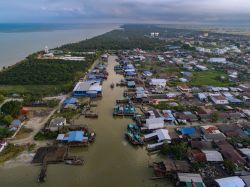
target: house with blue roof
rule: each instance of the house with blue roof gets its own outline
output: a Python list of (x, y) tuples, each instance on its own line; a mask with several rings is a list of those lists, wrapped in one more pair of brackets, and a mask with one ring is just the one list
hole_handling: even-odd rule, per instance
[(57, 141), (60, 141), (65, 142), (71, 144), (78, 143), (83, 144), (88, 142), (88, 136), (86, 136), (86, 134), (82, 131), (71, 131), (65, 134), (59, 134), (57, 138)]
[(91, 97), (95, 97), (102, 96), (102, 87), (100, 83), (101, 82), (95, 81), (87, 81), (81, 82), (81, 81), (77, 83), (73, 91), (73, 96), (78, 96)]
[(164, 121), (168, 121), (171, 122), (175, 121), (175, 118), (171, 110), (162, 110), (163, 115), (164, 119)]
[(20, 121), (22, 120), (16, 119), (12, 121), (9, 127), (12, 131), (16, 131), (20, 126), (22, 122)]

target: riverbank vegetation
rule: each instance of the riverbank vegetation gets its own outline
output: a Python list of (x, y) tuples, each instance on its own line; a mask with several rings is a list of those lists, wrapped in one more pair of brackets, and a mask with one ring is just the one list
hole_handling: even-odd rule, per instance
[(91, 55), (86, 55), (86, 61), (74, 61), (54, 59), (37, 59), (35, 55), (30, 56), (21, 62), (1, 72), (0, 73), (0, 85), (1, 93), (6, 95), (14, 93), (22, 94), (45, 95), (53, 95), (58, 93), (67, 92), (71, 90), (74, 82), (83, 76), (84, 74), (98, 57), (98, 54)]
[(16, 157), (17, 156), (22, 152), (25, 150), (25, 146), (19, 146), (12, 144), (8, 144), (5, 148), (0, 154), (0, 163), (2, 163), (6, 161)]

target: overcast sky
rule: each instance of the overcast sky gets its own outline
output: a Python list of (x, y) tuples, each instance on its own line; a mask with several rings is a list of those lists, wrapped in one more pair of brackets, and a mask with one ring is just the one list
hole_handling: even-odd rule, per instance
[(232, 22), (241, 23), (250, 23), (250, 0), (0, 0), (0, 22), (82, 22), (114, 22), (118, 23), (137, 22), (145, 22), (152, 23), (161, 22), (172, 23), (179, 22), (208, 23), (213, 22), (228, 23)]

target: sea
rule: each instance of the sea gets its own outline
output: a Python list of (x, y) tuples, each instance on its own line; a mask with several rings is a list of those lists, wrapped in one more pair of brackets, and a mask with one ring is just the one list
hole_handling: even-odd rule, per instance
[(32, 53), (42, 50), (47, 46), (50, 48), (54, 48), (68, 43), (72, 43), (87, 39), (103, 34), (112, 30), (116, 28), (119, 28), (119, 24), (63, 24), (41, 23), (0, 23), (0, 69), (10, 66), (20, 61)]

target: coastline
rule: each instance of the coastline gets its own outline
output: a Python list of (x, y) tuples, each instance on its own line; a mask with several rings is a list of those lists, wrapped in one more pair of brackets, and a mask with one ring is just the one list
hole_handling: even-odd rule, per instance
[[(70, 29), (70, 28), (54, 30), (50, 30), (31, 32), (0, 32), (0, 40), (2, 47), (0, 45), (0, 71), (2, 71), (4, 67), (12, 67), (21, 62), (30, 55), (42, 50), (46, 45), (53, 49), (67, 44), (76, 43), (80, 42), (86, 39), (90, 39), (104, 34), (121, 26), (118, 24), (106, 24), (108, 25), (100, 24), (86, 24), (88, 25), (83, 25), (76, 28)], [(9, 53), (10, 49), (12, 52), (11, 54)]]

